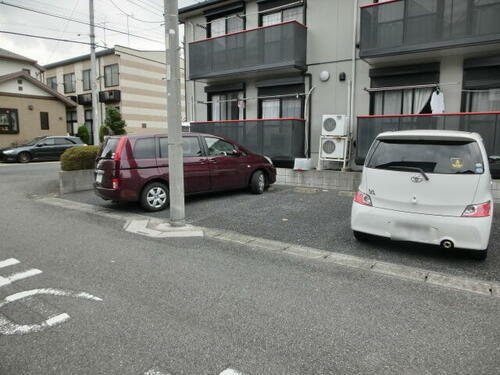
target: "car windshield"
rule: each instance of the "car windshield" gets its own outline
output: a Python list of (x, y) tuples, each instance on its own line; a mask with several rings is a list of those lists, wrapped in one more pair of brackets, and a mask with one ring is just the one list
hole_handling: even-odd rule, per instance
[(418, 140), (377, 140), (371, 157), (366, 166), (369, 168), (398, 170), (412, 172), (419, 170), (426, 173), (445, 174), (482, 174), (484, 170), (484, 166), (480, 150), (476, 141), (440, 141)]
[(110, 159), (114, 158), (114, 154), (116, 150), (119, 140), (119, 138), (112, 138), (108, 139), (101, 151), (100, 156), (99, 154), (99, 159)]
[(25, 144), (27, 146), (32, 146), (36, 144), (41, 140), (45, 138), (46, 137), (39, 137), (35, 138), (31, 141)]

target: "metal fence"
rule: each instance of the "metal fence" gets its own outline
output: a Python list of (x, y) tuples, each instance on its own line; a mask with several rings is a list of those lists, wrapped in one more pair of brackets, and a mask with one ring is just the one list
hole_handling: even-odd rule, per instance
[(305, 26), (295, 21), (283, 23), (205, 40), (189, 43), (189, 79), (208, 78), (231, 74), (268, 69), (285, 68), (289, 67), (300, 70), (306, 70), (306, 58), (307, 30)]
[(367, 153), (373, 141), (377, 135), (383, 132), (388, 131), (424, 129), (455, 130), (477, 132), (482, 136), (488, 155), (500, 155), (500, 112), (493, 112), (491, 113), (461, 114), (431, 115), (375, 116), (358, 117), (357, 122), (356, 157), (356, 164), (363, 164)]
[(278, 162), (291, 162), (297, 157), (304, 157), (305, 121), (298, 119), (275, 119), (270, 120), (252, 120), (232, 121), (210, 122), (197, 122), (191, 123), (191, 131), (211, 134), (225, 137), (231, 139), (252, 151), (269, 157)]
[(495, 41), (500, 41), (500, 1), (494, 0), (481, 1), (475, 0), (400, 0), (385, 4), (363, 7), (361, 11), (361, 26), (360, 57), (366, 57), (394, 53), (398, 53), (457, 45), (472, 44), (480, 42)]

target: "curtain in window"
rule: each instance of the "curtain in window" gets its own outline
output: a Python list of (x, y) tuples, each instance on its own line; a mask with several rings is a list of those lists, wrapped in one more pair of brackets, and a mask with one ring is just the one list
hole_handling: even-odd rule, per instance
[(211, 37), (215, 37), (220, 36), (226, 34), (226, 22), (225, 18), (219, 18), (221, 19), (216, 19), (211, 22), (210, 27)]
[(244, 23), (242, 18), (235, 16), (233, 16), (227, 19), (227, 34), (236, 32), (241, 31), (244, 29)]
[(275, 13), (267, 14), (262, 17), (262, 26), (267, 26), (279, 23), (283, 22), (282, 21), (282, 16), (281, 12), (277, 12)]
[(472, 112), (481, 112), (496, 111), (500, 110), (500, 89), (488, 89), (486, 90), (479, 90), (476, 92), (470, 92), (471, 101), (470, 110)]
[(282, 99), (282, 117), (285, 118), (302, 118), (302, 102), (300, 98), (290, 97), (292, 98), (286, 98)]
[(431, 96), (434, 89), (432, 88), (418, 88), (414, 89), (414, 98), (413, 102), (414, 104), (414, 108), (413, 113), (417, 114), (421, 113), (425, 106), (428, 102)]
[(262, 118), (267, 119), (273, 119), (280, 118), (280, 100), (278, 99), (264, 99), (266, 100), (262, 100)]
[(393, 90), (389, 91), (386, 91), (384, 95), (384, 106), (382, 115), (383, 114), (401, 114), (401, 109), (402, 91), (397, 90)]
[(287, 9), (283, 11), (282, 22), (285, 22), (295, 20), (302, 23), (304, 22), (303, 11), (303, 7), (294, 7), (296, 8)]

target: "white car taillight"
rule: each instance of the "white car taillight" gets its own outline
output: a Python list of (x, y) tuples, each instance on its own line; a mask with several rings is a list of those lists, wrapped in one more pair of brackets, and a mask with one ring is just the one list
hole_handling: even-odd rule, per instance
[(462, 217), (486, 217), (490, 216), (491, 210), (491, 202), (489, 201), (481, 204), (471, 205), (467, 206), (462, 214)]
[(371, 197), (367, 194), (364, 193), (360, 191), (357, 191), (354, 197), (354, 202), (364, 205), (368, 206), (372, 206), (372, 204)]

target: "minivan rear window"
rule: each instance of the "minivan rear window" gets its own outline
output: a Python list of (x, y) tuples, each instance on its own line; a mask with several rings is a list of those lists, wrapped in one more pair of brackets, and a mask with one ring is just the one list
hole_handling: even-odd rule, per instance
[(479, 145), (474, 141), (447, 141), (377, 140), (373, 152), (366, 165), (369, 168), (398, 170), (399, 166), (402, 171), (404, 167), (418, 168), (427, 173), (444, 174), (481, 174), (485, 171)]
[(114, 154), (116, 150), (119, 140), (118, 138), (112, 138), (108, 139), (101, 151), (101, 153), (99, 157), (101, 159), (112, 159), (114, 158)]

